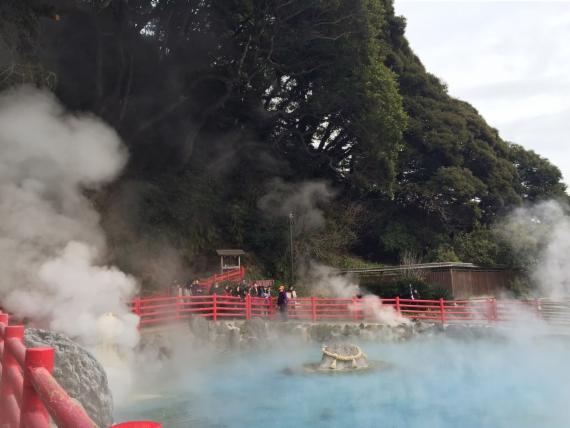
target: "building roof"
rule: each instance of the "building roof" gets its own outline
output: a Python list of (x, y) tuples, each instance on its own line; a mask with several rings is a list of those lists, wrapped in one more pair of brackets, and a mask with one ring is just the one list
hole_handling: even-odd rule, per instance
[(239, 249), (218, 249), (216, 251), (219, 256), (236, 256), (245, 255), (245, 253), (243, 250)]
[(366, 275), (369, 274), (396, 274), (400, 272), (414, 270), (452, 269), (475, 270), (503, 270), (505, 269), (500, 267), (490, 268), (484, 268), (471, 263), (453, 262), (439, 262), (435, 263), (427, 263), (392, 266), (373, 268), (347, 269), (339, 270), (340, 273), (350, 273)]

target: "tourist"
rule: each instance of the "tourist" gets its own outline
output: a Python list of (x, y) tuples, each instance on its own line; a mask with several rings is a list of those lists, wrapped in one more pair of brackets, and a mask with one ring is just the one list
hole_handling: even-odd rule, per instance
[(204, 291), (201, 285), (200, 284), (199, 280), (195, 280), (193, 292), (194, 295), (203, 295)]
[(238, 297), (239, 295), (240, 299), (244, 300), (247, 294), (247, 285), (242, 285), (237, 287), (239, 287)]
[(277, 300), (277, 304), (280, 315), (281, 320), (287, 320), (287, 305), (288, 301), (287, 294), (285, 290), (285, 286), (281, 285), (279, 288), (278, 296)]
[(192, 291), (192, 283), (188, 282), (187, 281), (184, 285), (183, 290), (183, 295), (186, 296), (190, 296), (193, 294)]
[(297, 295), (295, 288), (292, 284), (287, 292), (288, 304), (289, 306), (288, 311), (294, 318), (295, 314), (295, 310)]
[(297, 294), (294, 286), (292, 284), (289, 288), (289, 289), (287, 292), (287, 296), (289, 300), (298, 298), (297, 297)]
[(221, 291), (220, 288), (219, 283), (215, 282), (211, 288), (210, 290), (210, 294), (212, 295), (217, 294), (221, 294), (220, 291)]

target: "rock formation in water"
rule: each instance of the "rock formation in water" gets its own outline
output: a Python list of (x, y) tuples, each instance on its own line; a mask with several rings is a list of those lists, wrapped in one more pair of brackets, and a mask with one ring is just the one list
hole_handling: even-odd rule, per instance
[(340, 343), (329, 346), (324, 346), (322, 349), (323, 356), (320, 364), (318, 368), (320, 370), (328, 370), (343, 371), (365, 369), (370, 367), (367, 357), (362, 351), (359, 346), (352, 344)]
[(55, 365), (53, 374), (55, 378), (71, 397), (79, 402), (97, 425), (101, 427), (111, 426), (113, 419), (113, 401), (111, 392), (108, 385), (106, 373), (100, 363), (85, 349), (64, 335), (44, 330), (30, 328), (25, 331), (25, 346), (30, 347), (48, 346), (55, 349)]

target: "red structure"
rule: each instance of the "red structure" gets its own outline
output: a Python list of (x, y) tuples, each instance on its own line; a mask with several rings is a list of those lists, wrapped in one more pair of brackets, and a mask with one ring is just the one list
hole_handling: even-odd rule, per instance
[(215, 274), (207, 278), (199, 280), (199, 285), (203, 288), (205, 293), (209, 293), (211, 286), (216, 282), (220, 283), (225, 282), (232, 282), (236, 283), (242, 281), (245, 277), (246, 270), (242, 265), (238, 268), (234, 269), (223, 272), (219, 274)]
[[(59, 428), (98, 428), (78, 402), (73, 400), (51, 375), (54, 365), (54, 349), (45, 347), (39, 348), (26, 348), (24, 344), (24, 326), (20, 325), (9, 326), (9, 318), (7, 314), (0, 313), (0, 351), (1, 367), (0, 390), (0, 427), (5, 428), (51, 428), (51, 419)], [(112, 427), (116, 428), (161, 428), (160, 424), (148, 421), (122, 423)]]
[[(411, 319), (439, 322), (443, 324), (452, 323), (478, 322), (489, 323), (497, 321), (506, 321), (512, 318), (513, 314), (530, 307), (539, 315), (544, 304), (539, 300), (525, 301), (498, 301), (494, 298), (463, 300), (431, 300), (391, 299), (360, 299), (355, 297), (350, 299), (306, 297), (289, 300), (288, 318), (293, 320), (318, 321), (377, 321), (396, 315)], [(141, 327), (156, 325), (188, 319), (197, 316), (213, 320), (262, 318), (275, 319), (277, 315), (276, 300), (248, 296), (244, 299), (231, 296), (210, 295), (212, 296), (190, 296), (137, 298), (132, 303), (133, 312), (139, 316)]]

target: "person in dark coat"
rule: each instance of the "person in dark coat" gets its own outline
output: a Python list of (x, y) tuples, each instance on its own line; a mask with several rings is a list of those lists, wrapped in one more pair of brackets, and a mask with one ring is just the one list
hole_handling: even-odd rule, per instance
[(280, 285), (277, 300), (277, 304), (281, 319), (283, 320), (287, 320), (287, 309), (288, 299), (287, 294), (285, 290), (285, 285)]
[(213, 295), (215, 294), (218, 295), (222, 294), (221, 290), (222, 292), (220, 285), (219, 287), (219, 283), (215, 282), (211, 288), (210, 290), (210, 294)]

